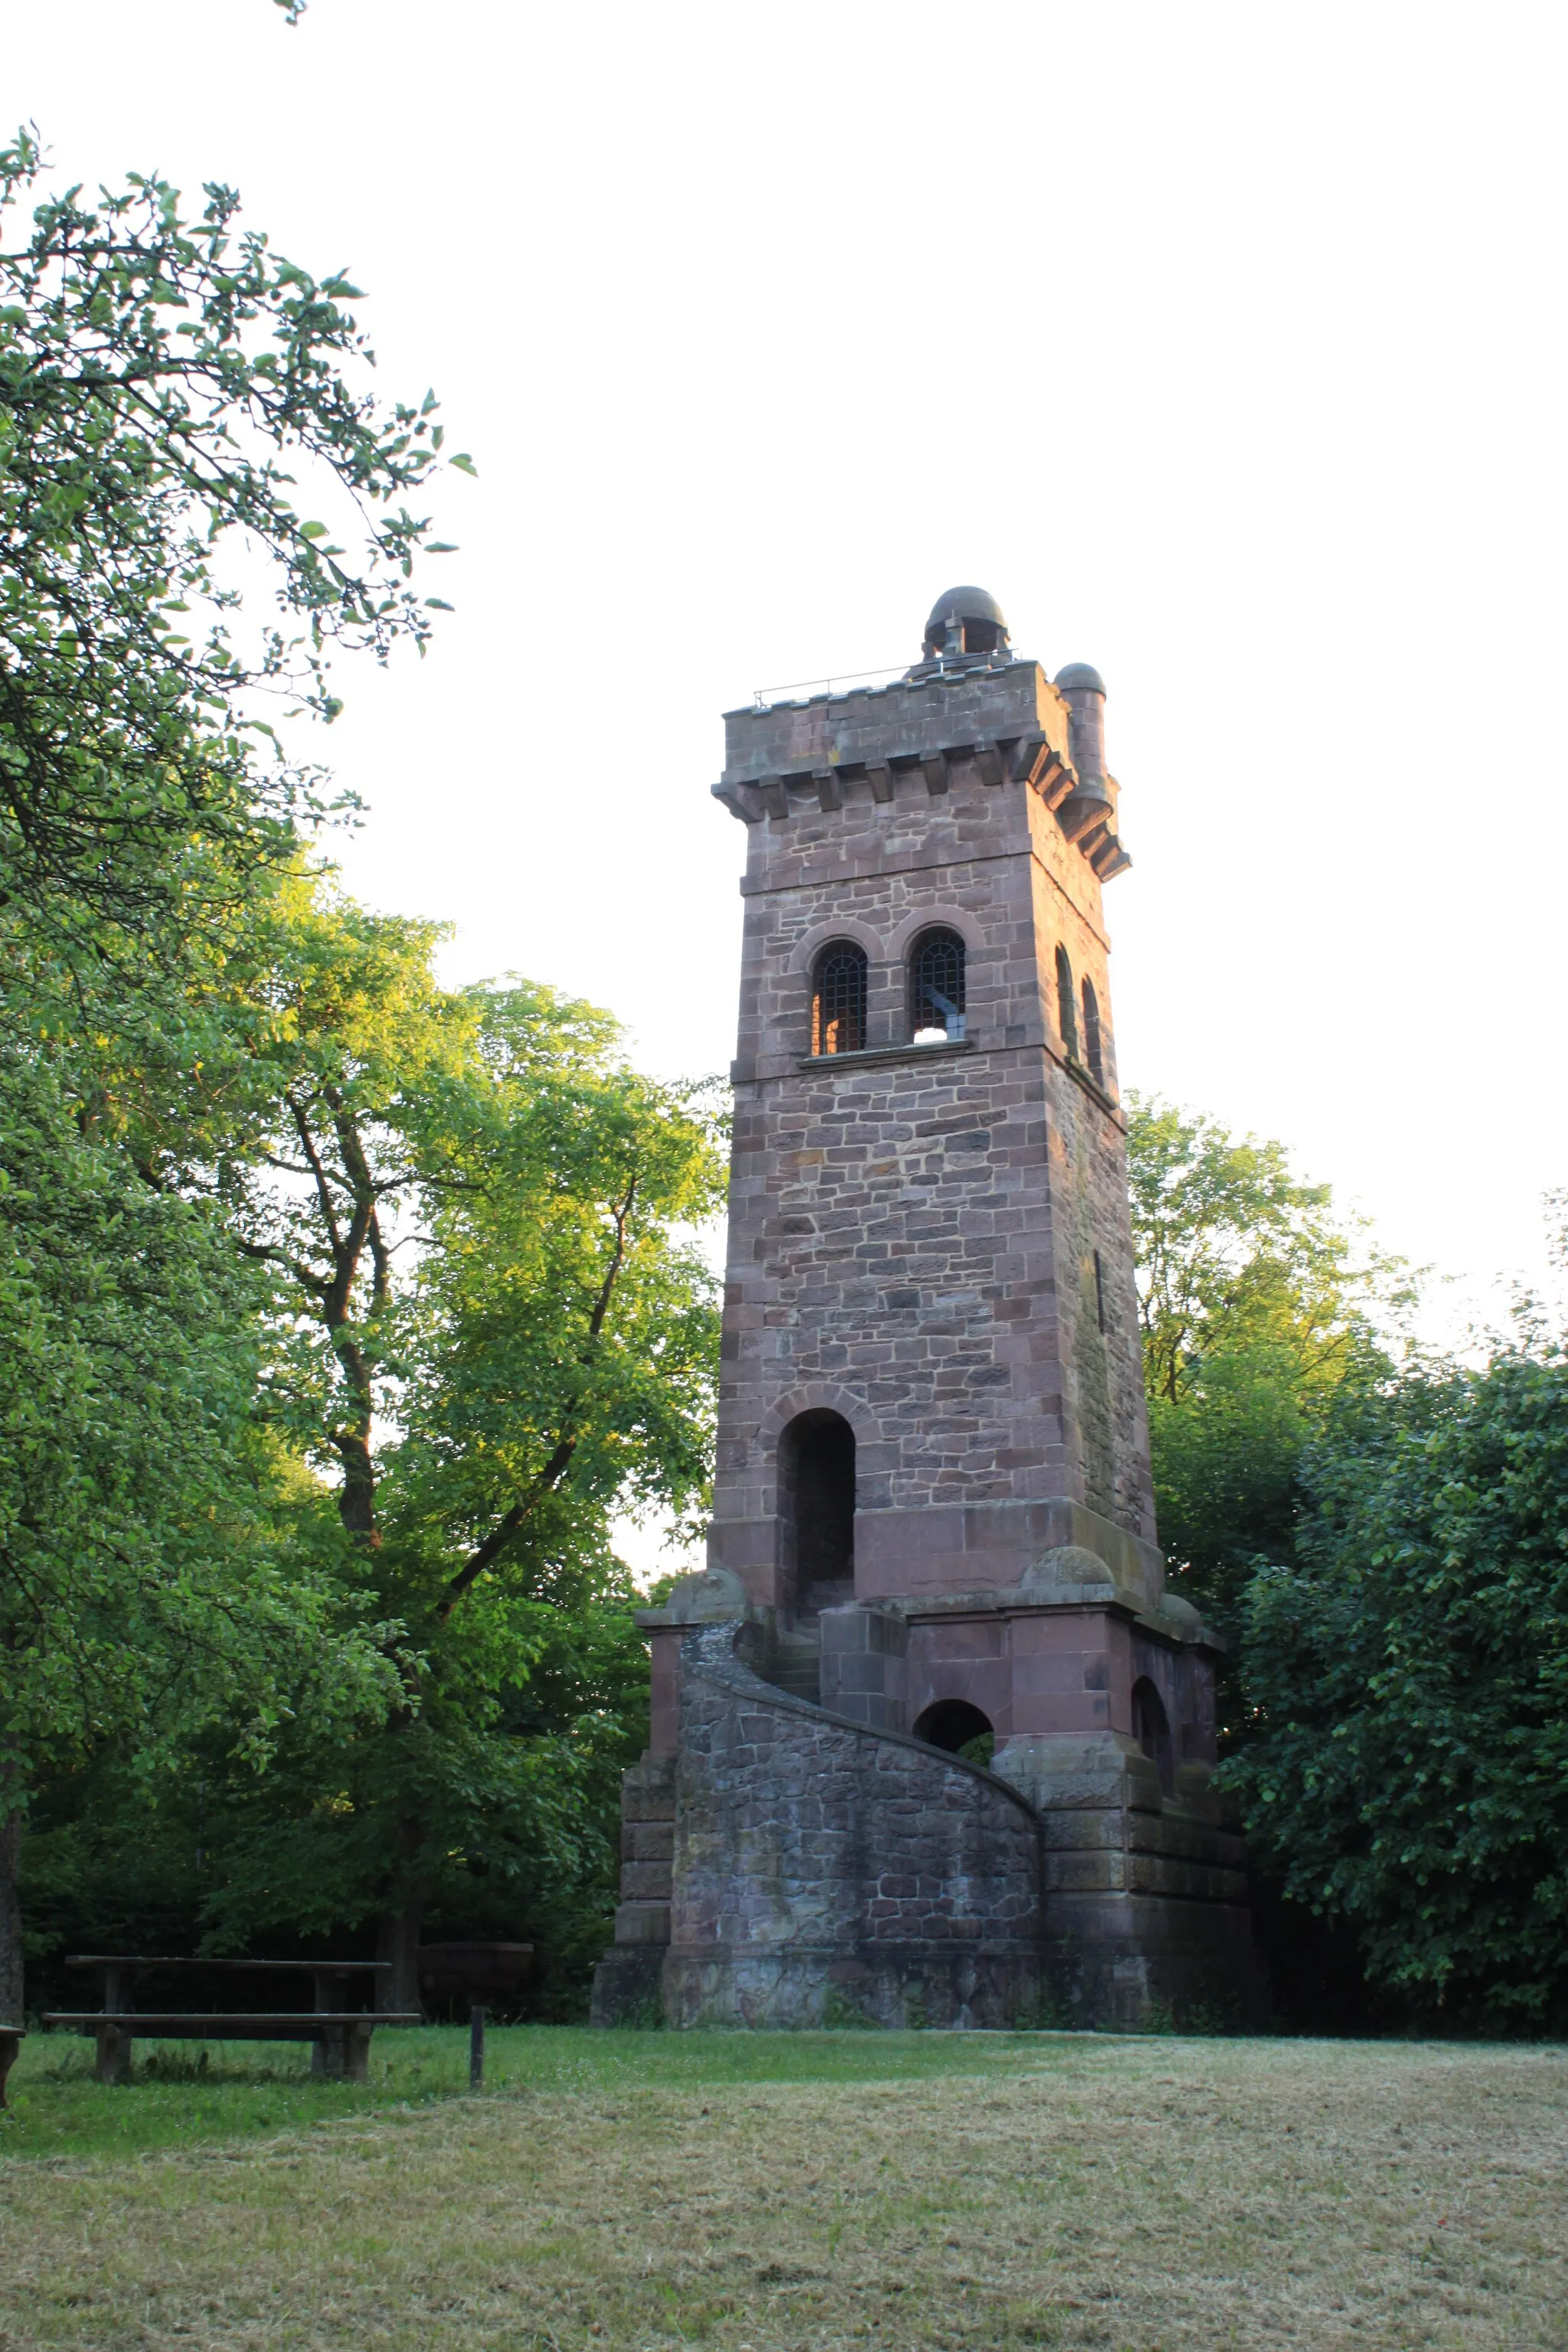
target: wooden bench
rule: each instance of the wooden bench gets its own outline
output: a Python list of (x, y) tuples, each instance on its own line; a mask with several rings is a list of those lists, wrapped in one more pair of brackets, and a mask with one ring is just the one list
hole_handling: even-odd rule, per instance
[(7, 2077), (19, 2050), (20, 2041), (26, 2037), (26, 2031), (23, 2027), (0, 2025), (0, 2109), (4, 2109), (7, 2104), (5, 2090)]
[[(225, 1960), (172, 1957), (68, 1955), (66, 1965), (97, 1970), (102, 1982), (102, 2006), (95, 2011), (45, 2013), (42, 2023), (94, 2034), (97, 2045), (94, 2076), (102, 2083), (121, 2083), (130, 2076), (133, 2039), (308, 2041), (313, 2044), (312, 2072), (359, 2082), (367, 2081), (370, 2042), (375, 2026), (423, 2024), (422, 2013), (353, 2010), (348, 2007), (349, 1979), (389, 1973), (391, 1963), (364, 1961)], [(137, 2008), (132, 1996), (138, 1977), (151, 1972), (190, 1971), (264, 1971), (313, 1979), (313, 2007), (307, 2011), (214, 2012)]]

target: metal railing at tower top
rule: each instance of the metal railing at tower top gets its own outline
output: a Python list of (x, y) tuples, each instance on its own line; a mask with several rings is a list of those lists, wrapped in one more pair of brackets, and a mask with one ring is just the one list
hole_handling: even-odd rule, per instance
[(802, 698), (816, 698), (816, 689), (830, 696), (836, 689), (846, 690), (868, 681), (894, 682), (915, 674), (921, 682), (938, 675), (969, 673), (981, 668), (1010, 667), (1022, 658), (1009, 649), (969, 656), (937, 655), (859, 672), (839, 673), (752, 690), (752, 709), (763, 710), (782, 701)]
[(908, 661), (852, 673), (836, 673), (827, 677), (791, 682), (752, 690), (752, 706), (759, 709), (766, 709), (772, 702), (798, 696), (805, 689), (824, 689), (830, 694), (836, 687), (845, 688), (869, 680), (901, 677), (910, 666)]

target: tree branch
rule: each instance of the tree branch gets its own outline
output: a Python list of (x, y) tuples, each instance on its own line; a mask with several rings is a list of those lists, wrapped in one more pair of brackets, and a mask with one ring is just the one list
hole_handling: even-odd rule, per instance
[[(549, 1459), (521, 1498), (508, 1510), (448, 1583), (438, 1613), (444, 1622), (459, 1601), (512, 1539), (536, 1505), (561, 1482), (576, 1453), (580, 1434), (573, 1426), (583, 1402), (580, 1392), (569, 1401), (563, 1419), (565, 1425)], [(589, 1318), (587, 1338), (581, 1358), (585, 1369), (592, 1360), (626, 1257), (626, 1230), (635, 1203), (637, 1180), (634, 1173), (623, 1202), (612, 1212), (616, 1241)]]

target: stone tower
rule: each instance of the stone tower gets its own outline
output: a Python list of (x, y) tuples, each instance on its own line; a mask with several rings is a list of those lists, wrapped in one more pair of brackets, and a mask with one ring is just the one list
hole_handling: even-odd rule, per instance
[(1103, 750), (1104, 684), (1083, 664), (1057, 675), (1014, 655), (994, 599), (960, 587), (932, 609), (920, 660), (895, 684), (730, 712), (720, 798), (748, 830), (719, 1444), (709, 1570), (645, 1617), (655, 1656), (652, 1744), (626, 1785), (622, 1906), (595, 1996), (601, 2019), (656, 2002), (673, 2021), (1140, 2020), (1152, 2005), (1256, 2014), (1259, 1997), (1239, 1842), (1213, 1795), (1215, 1646), (1189, 1605), (1166, 1594), (1154, 1524), (1101, 889), (1129, 864)]

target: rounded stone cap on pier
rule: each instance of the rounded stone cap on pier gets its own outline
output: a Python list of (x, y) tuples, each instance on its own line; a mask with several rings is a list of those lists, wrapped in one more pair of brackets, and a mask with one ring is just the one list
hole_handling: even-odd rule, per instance
[(749, 1619), (752, 1613), (745, 1585), (733, 1571), (721, 1567), (712, 1567), (686, 1576), (673, 1586), (663, 1609), (637, 1612), (638, 1623), (647, 1625), (687, 1625)]
[(1106, 689), (1102, 677), (1094, 667), (1086, 663), (1073, 663), (1064, 667), (1056, 677), (1053, 682), (1058, 688), (1065, 692), (1076, 690), (1089, 690), (1105, 697)]
[(999, 604), (989, 593), (973, 585), (963, 585), (945, 591), (933, 606), (925, 626), (924, 645), (927, 655), (934, 658), (944, 650), (949, 622), (954, 619), (963, 625), (965, 651), (971, 654), (991, 652), (1008, 642), (1007, 625)]
[(1082, 1546), (1068, 1544), (1049, 1549), (1026, 1569), (1021, 1581), (1026, 1591), (1066, 1587), (1075, 1591), (1098, 1586), (1113, 1587), (1115, 1580), (1111, 1568), (1097, 1555)]

